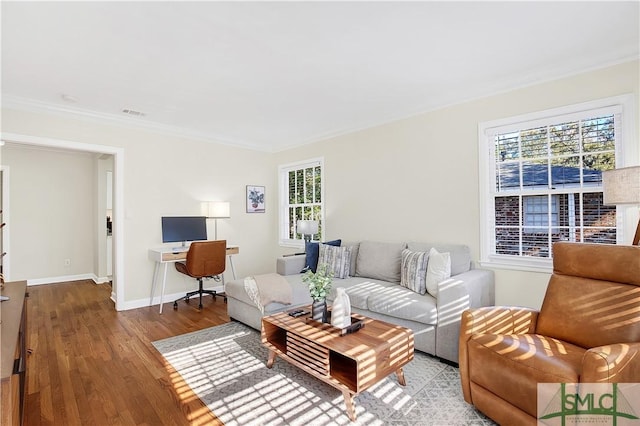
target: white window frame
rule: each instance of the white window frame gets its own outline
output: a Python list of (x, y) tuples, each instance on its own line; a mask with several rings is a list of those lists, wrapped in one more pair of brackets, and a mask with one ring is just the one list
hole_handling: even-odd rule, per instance
[[(495, 255), (495, 213), (493, 199), (495, 192), (495, 143), (493, 137), (496, 133), (502, 133), (553, 124), (573, 118), (578, 119), (584, 118), (585, 113), (606, 115), (612, 113), (616, 115), (616, 168), (631, 166), (638, 162), (638, 144), (633, 143), (637, 138), (635, 126), (636, 118), (634, 95), (628, 94), (541, 111), (479, 123), (478, 128), (479, 159), (480, 251), (480, 264), (485, 267), (543, 272), (552, 272), (552, 259), (520, 256)], [(619, 244), (632, 239), (626, 232), (625, 219), (627, 207), (618, 206), (616, 214), (617, 220), (617, 240)]]
[(286, 247), (304, 248), (304, 239), (293, 239), (289, 238), (289, 216), (288, 211), (289, 207), (288, 196), (288, 174), (290, 171), (320, 166), (321, 170), (321, 202), (319, 203), (321, 207), (321, 217), (319, 218), (322, 228), (323, 235), (327, 235), (326, 224), (324, 219), (325, 213), (325, 180), (324, 176), (325, 170), (323, 157), (319, 157), (286, 164), (278, 166), (279, 192), (279, 245)]

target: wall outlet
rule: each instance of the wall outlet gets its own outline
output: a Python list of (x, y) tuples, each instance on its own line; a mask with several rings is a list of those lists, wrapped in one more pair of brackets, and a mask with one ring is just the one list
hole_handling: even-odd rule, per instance
[(71, 260), (69, 259), (64, 259), (64, 266), (70, 266), (71, 262)]

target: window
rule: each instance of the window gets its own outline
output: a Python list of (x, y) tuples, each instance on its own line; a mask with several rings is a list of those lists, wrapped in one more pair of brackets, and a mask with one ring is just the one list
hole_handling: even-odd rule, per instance
[(623, 107), (619, 98), (617, 103), (602, 101), (603, 105), (596, 103), (565, 108), (479, 125), (481, 173), (484, 184), (481, 195), (482, 215), (482, 261), (520, 267), (547, 268), (551, 266), (552, 246), (555, 241), (570, 241), (615, 244), (620, 238), (615, 206), (603, 205), (602, 171), (616, 168), (621, 162), (618, 153), (622, 147), (622, 117)]
[[(532, 233), (539, 232), (545, 232), (549, 226), (558, 227), (558, 195), (549, 197), (545, 196), (535, 196), (523, 197), (524, 205), (524, 232)], [(551, 205), (548, 204), (550, 199)]]
[(323, 198), (323, 159), (314, 159), (298, 163), (286, 165), (279, 167), (280, 199), (280, 244), (299, 246), (304, 245), (304, 237), (296, 231), (296, 224), (298, 220), (317, 220), (319, 224), (319, 233), (313, 236), (314, 240), (322, 240), (324, 219)]

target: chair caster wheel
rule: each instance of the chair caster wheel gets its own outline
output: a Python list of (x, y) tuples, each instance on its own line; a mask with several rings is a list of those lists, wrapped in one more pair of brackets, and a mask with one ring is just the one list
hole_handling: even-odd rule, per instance
[(174, 302), (173, 307), (174, 310), (177, 310), (178, 309), (178, 305), (177, 302)]

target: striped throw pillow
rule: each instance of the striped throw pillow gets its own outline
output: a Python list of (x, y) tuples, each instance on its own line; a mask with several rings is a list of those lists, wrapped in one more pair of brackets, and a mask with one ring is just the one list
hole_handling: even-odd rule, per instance
[(327, 264), (329, 268), (333, 273), (334, 278), (338, 278), (343, 279), (349, 277), (351, 253), (351, 247), (343, 246), (345, 247), (338, 247), (324, 244), (320, 244), (318, 264)]
[(426, 276), (428, 261), (428, 253), (424, 252), (416, 252), (405, 249), (402, 251), (401, 264), (401, 286), (405, 287), (417, 293), (422, 295), (426, 293)]

